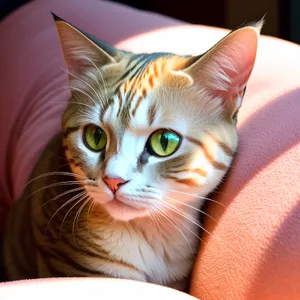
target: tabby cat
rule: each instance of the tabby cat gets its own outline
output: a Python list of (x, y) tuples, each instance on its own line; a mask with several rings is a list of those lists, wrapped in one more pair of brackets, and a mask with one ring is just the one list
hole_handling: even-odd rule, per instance
[(233, 31), (203, 55), (195, 56), (180, 56), (170, 53), (135, 54), (117, 49), (80, 30), (64, 20), (54, 16), (64, 58), (69, 71), (69, 81), (72, 94), (62, 118), (62, 132), (50, 142), (36, 166), (22, 196), (12, 208), (7, 224), (4, 245), (4, 259), (7, 278), (11, 280), (30, 278), (74, 276), (115, 277), (149, 282), (185, 290), (199, 244), (199, 213), (208, 193), (213, 191), (227, 172), (237, 148), (238, 139), (236, 127), (237, 115), (255, 61), (258, 38), (262, 22), (247, 25)]

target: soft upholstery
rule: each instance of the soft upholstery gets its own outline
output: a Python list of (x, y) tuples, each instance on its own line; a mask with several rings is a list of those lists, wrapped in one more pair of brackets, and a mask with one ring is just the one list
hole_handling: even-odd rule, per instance
[(21, 299), (40, 300), (41, 296), (45, 299), (63, 299), (67, 298), (77, 300), (85, 297), (104, 300), (109, 299), (128, 299), (132, 300), (153, 299), (196, 300), (196, 298), (175, 290), (156, 285), (133, 281), (116, 279), (103, 279), (71, 278), (69, 279), (52, 279), (34, 280), (22, 281), (11, 283), (0, 284), (0, 293), (1, 299), (10, 300)]
[[(240, 137), (239, 151), (226, 182), (213, 197), (222, 204), (210, 203), (209, 212), (216, 220), (206, 219), (205, 226), (212, 234), (206, 234), (194, 270), (191, 286), (191, 294), (200, 299), (227, 300), (281, 299), (298, 300), (300, 296), (300, 122), (300, 46), (271, 37), (261, 37), (257, 59), (240, 112), (238, 125)], [(60, 128), (60, 116), (69, 96), (68, 90), (63, 88), (67, 83), (67, 76), (60, 68), (64, 66), (54, 25), (49, 14), (50, 10), (85, 30), (122, 48), (137, 51), (149, 51), (158, 50), (197, 54), (201, 53), (226, 34), (225, 30), (203, 26), (191, 26), (171, 19), (106, 2), (93, 0), (52, 0), (46, 1), (38, 0), (31, 3), (10, 15), (0, 26), (1, 46), (0, 73), (0, 219), (3, 224), (10, 203), (20, 194), (32, 168), (42, 150), (51, 138)], [(0, 286), (0, 299), (39, 298), (50, 292), (68, 290), (68, 298), (79, 293), (96, 295), (102, 298), (103, 293), (111, 299), (127, 298), (138, 299), (145, 297), (163, 299), (188, 299), (181, 293), (140, 283), (115, 280), (56, 280), (18, 283), (5, 283)]]

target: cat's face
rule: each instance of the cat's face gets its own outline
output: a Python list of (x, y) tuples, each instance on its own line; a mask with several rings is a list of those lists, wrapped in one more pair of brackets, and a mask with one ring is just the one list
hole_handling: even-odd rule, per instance
[[(250, 68), (242, 66), (248, 73), (242, 81), (234, 79), (239, 64), (228, 67), (229, 58), (226, 59), (220, 55), (212, 53), (209, 58), (187, 58), (163, 54), (136, 55), (119, 52), (113, 57), (102, 50), (98, 60), (96, 46), (86, 39), (80, 43), (80, 34), (64, 22), (57, 29), (79, 35), (75, 51), (81, 46), (76, 64), (67, 59), (73, 78), (70, 84), (74, 92), (63, 117), (64, 143), (67, 158), (74, 173), (78, 174), (89, 195), (97, 203), (105, 207), (113, 218), (124, 221), (168, 210), (181, 212), (178, 207), (199, 207), (207, 194), (215, 189), (230, 166), (237, 144), (237, 136), (235, 116), (239, 108), (246, 82), (251, 72), (255, 54)], [(253, 28), (248, 34), (254, 36), (258, 34)], [(224, 70), (221, 70), (220, 56), (224, 61)], [(67, 40), (61, 43), (70, 48)], [(220, 64), (218, 68), (212, 73), (216, 64)]]

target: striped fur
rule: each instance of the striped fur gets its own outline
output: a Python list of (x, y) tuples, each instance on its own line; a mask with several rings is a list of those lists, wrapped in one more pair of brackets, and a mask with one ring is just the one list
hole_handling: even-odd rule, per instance
[[(5, 263), (8, 279), (12, 280), (30, 278), (61, 276), (89, 276), (126, 278), (170, 286), (181, 290), (185, 289), (199, 243), (199, 227), (198, 215), (206, 195), (214, 190), (221, 181), (231, 164), (238, 142), (235, 117), (248, 79), (242, 81), (231, 73), (239, 71), (232, 60), (228, 69), (227, 49), (236, 54), (243, 51), (236, 46), (235, 34), (249, 36), (249, 40), (257, 38), (259, 29), (250, 26), (235, 31), (205, 54), (199, 57), (179, 56), (169, 53), (135, 54), (116, 49), (101, 42), (59, 18), (55, 18), (64, 56), (69, 69), (72, 96), (62, 118), (62, 135), (57, 136), (48, 146), (34, 169), (31, 182), (27, 185), (21, 198), (12, 208), (7, 225), (4, 247)], [(181, 145), (175, 153), (166, 157), (155, 157), (147, 148), (148, 139), (152, 133), (161, 128), (171, 129), (181, 137)], [(95, 124), (105, 131), (108, 140), (104, 150), (97, 152), (89, 150), (83, 140), (84, 129), (87, 124)], [(106, 185), (103, 177), (122, 178), (126, 181), (115, 194)], [(247, 63), (241, 73), (254, 66)], [(220, 78), (210, 77), (217, 65), (215, 72)], [(240, 65), (243, 57), (237, 59)]]

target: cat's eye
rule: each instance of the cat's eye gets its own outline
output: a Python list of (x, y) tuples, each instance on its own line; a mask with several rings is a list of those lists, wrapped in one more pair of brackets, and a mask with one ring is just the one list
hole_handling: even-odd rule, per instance
[(181, 142), (181, 138), (179, 135), (172, 131), (164, 129), (160, 129), (160, 130), (155, 131), (150, 137), (147, 144), (147, 148), (150, 154), (161, 157), (165, 157), (170, 155), (177, 151), (179, 147)]
[(85, 143), (87, 147), (93, 151), (98, 152), (100, 151), (106, 146), (107, 138), (106, 134), (103, 129), (95, 125), (88, 125), (87, 127), (86, 125), (84, 132), (84, 136), (83, 138)]

